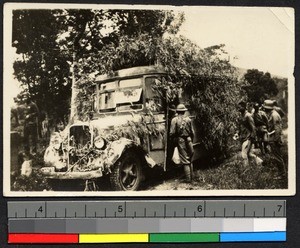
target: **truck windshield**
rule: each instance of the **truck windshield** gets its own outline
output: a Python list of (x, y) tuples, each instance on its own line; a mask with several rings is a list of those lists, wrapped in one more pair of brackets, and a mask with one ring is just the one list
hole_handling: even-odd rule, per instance
[(143, 108), (142, 97), (142, 78), (135, 78), (131, 79), (127, 79), (121, 80), (119, 82), (119, 89), (116, 95), (117, 102), (116, 103), (119, 111), (124, 111), (141, 109)]
[(125, 79), (123, 80), (101, 84), (99, 90), (99, 112), (113, 112), (117, 110), (121, 112), (124, 111), (135, 110), (143, 108), (142, 95), (142, 78), (136, 78), (132, 79)]

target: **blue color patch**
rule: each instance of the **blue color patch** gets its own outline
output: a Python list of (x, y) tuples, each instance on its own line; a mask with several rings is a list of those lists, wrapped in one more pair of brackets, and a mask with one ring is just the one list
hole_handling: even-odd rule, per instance
[(245, 233), (247, 232), (243, 233), (220, 233), (220, 242), (250, 242), (269, 241), (286, 241), (286, 232), (253, 232)]

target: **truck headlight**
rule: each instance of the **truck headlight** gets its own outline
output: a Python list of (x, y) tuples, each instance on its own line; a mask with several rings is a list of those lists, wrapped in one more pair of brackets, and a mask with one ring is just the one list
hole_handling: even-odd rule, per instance
[(106, 141), (101, 137), (99, 136), (94, 139), (94, 144), (95, 148), (99, 149), (103, 149), (105, 147), (106, 143)]

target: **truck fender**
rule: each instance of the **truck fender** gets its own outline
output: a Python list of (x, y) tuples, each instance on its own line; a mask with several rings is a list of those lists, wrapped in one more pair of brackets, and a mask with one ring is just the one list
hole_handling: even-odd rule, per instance
[(107, 161), (110, 166), (113, 166), (127, 149), (133, 148), (142, 155), (145, 160), (147, 164), (150, 168), (155, 167), (156, 163), (144, 150), (141, 146), (134, 141), (129, 139), (123, 138), (120, 139), (112, 142), (107, 149)]

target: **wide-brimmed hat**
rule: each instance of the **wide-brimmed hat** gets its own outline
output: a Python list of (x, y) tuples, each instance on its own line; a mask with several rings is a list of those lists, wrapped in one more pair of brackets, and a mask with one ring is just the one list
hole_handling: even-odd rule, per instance
[(183, 111), (187, 111), (187, 109), (184, 104), (179, 104), (178, 106), (177, 104), (176, 111), (180, 112)]
[(273, 109), (274, 105), (274, 101), (272, 100), (265, 100), (263, 104), (263, 108), (271, 110), (269, 109)]

